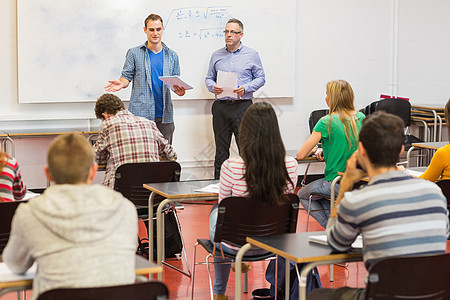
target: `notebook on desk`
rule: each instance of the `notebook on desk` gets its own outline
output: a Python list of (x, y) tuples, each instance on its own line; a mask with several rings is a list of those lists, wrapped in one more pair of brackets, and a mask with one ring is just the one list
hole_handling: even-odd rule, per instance
[[(327, 236), (326, 234), (322, 235), (317, 235), (309, 236), (307, 241), (323, 245), (328, 245)], [(359, 234), (354, 242), (353, 241), (352, 248), (362, 248), (363, 246), (362, 236), (360, 235)]]

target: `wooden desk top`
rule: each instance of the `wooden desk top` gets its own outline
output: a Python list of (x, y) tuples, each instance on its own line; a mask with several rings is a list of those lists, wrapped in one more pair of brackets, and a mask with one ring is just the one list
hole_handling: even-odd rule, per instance
[(434, 150), (436, 150), (447, 145), (450, 142), (446, 141), (442, 141), (444, 142), (429, 142), (417, 143), (413, 143), (412, 146), (419, 148), (429, 149)]
[(0, 130), (0, 137), (24, 137), (45, 136), (54, 136), (69, 133), (91, 134), (95, 134), (100, 132), (97, 130), (90, 130), (87, 128), (66, 128), (64, 129), (43, 129), (29, 130), (31, 129), (23, 130)]
[[(145, 275), (157, 273), (162, 273), (162, 266), (158, 266), (158, 265), (140, 256), (136, 255), (135, 258), (135, 275)], [(12, 280), (8, 277), (4, 277), (2, 273), (0, 276), (0, 289), (18, 287), (31, 288), (33, 280), (34, 279), (27, 279), (10, 281)], [(15, 277), (23, 277), (27, 276), (27, 275), (23, 276), (18, 275)], [(28, 275), (28, 278), (31, 276)]]
[(310, 156), (305, 158), (301, 160), (297, 160), (296, 157), (296, 153), (297, 155), (298, 150), (286, 150), (286, 155), (295, 158), (299, 164), (306, 163), (318, 163), (323, 161), (316, 160), (318, 159), (317, 158), (313, 156)]
[(347, 253), (333, 253), (330, 247), (311, 242), (308, 241), (308, 236), (313, 235), (321, 235), (325, 234), (325, 231), (320, 231), (318, 232), (308, 232), (284, 234), (275, 236), (255, 237), (247, 237), (246, 241), (251, 244), (291, 260), (297, 263), (304, 263), (321, 261), (333, 259), (362, 258), (362, 253), (361, 249), (353, 249)]
[(216, 180), (201, 180), (199, 181), (185, 181), (177, 182), (155, 183), (148, 183), (143, 185), (143, 187), (164, 197), (168, 199), (187, 198), (212, 197), (217, 197), (219, 193), (203, 192), (196, 192), (197, 189), (203, 188), (211, 184), (216, 184), (220, 181)]
[(432, 110), (439, 111), (444, 110), (444, 104), (428, 104), (424, 105), (420, 104), (418, 105), (411, 105), (412, 110), (413, 109), (424, 110)]

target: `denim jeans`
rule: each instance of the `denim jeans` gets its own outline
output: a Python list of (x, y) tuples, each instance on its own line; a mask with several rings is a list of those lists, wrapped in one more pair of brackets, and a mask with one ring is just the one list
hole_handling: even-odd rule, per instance
[[(214, 294), (219, 295), (224, 295), (226, 291), (227, 284), (230, 272), (232, 260), (228, 258), (222, 259), (220, 256), (220, 248), (218, 246), (215, 254), (219, 256), (214, 257), (214, 262), (218, 264), (214, 264)], [(211, 242), (214, 243), (214, 237), (217, 219), (218, 211), (218, 204), (215, 204), (212, 209), (210, 213), (209, 220), (209, 234)], [(245, 256), (250, 256), (261, 255), (267, 253), (267, 251), (261, 249), (255, 248), (257, 249), (251, 249), (246, 252)], [(222, 243), (222, 248), (224, 253), (236, 255), (238, 251), (228, 247)], [(223, 262), (230, 262), (227, 264), (223, 264)]]
[[(331, 195), (331, 187), (332, 181), (326, 181), (325, 178), (321, 178), (310, 183), (300, 189), (298, 194), (301, 204), (307, 211), (310, 194), (313, 192), (320, 193), (329, 196)], [(313, 197), (311, 203), (310, 210), (328, 209), (324, 211), (312, 212), (311, 211), (311, 215), (322, 227), (326, 228), (330, 213), (330, 201), (326, 199), (318, 197)], [(337, 197), (339, 190), (339, 184), (336, 184), (335, 189), (335, 196)]]

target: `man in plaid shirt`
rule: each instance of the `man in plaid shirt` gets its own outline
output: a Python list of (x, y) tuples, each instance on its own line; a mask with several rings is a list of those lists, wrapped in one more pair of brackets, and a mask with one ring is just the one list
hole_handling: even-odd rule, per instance
[(95, 108), (95, 113), (97, 118), (103, 120), (100, 129), (99, 137), (94, 146), (97, 163), (107, 163), (103, 185), (113, 188), (114, 186), (116, 169), (121, 165), (128, 163), (148, 162), (159, 161), (160, 157), (165, 160), (176, 160), (177, 156), (171, 145), (163, 136), (154, 122), (144, 118), (135, 116), (125, 109), (123, 102), (117, 96), (110, 94), (105, 94), (98, 98)]

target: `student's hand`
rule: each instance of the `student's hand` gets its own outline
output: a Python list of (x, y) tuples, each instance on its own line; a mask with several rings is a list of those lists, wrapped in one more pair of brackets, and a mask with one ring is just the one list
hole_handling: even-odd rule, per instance
[(214, 85), (213, 90), (214, 94), (217, 95), (221, 95), (219, 94), (223, 93), (223, 88), (220, 87), (216, 85)]
[(316, 157), (318, 161), (324, 161), (324, 159), (323, 150), (319, 149), (321, 150), (316, 151), (315, 156)]
[(185, 93), (185, 88), (183, 87), (179, 87), (178, 85), (174, 85), (173, 88), (174, 88), (174, 92), (179, 96), (183, 96)]
[(238, 88), (234, 90), (233, 89), (233, 93), (237, 93), (239, 95), (237, 96), (242, 96), (244, 94), (245, 90), (243, 86), (238, 86)]
[(109, 92), (115, 92), (120, 90), (124, 87), (124, 83), (122, 81), (118, 80), (112, 80), (107, 82), (109, 82), (109, 84), (103, 88)]
[(341, 182), (341, 186), (342, 188), (342, 184), (349, 185), (351, 185), (351, 187), (362, 179), (367, 176), (366, 172), (357, 167), (358, 163), (358, 159), (357, 152), (356, 150), (351, 157), (347, 160), (347, 166), (343, 178)]

